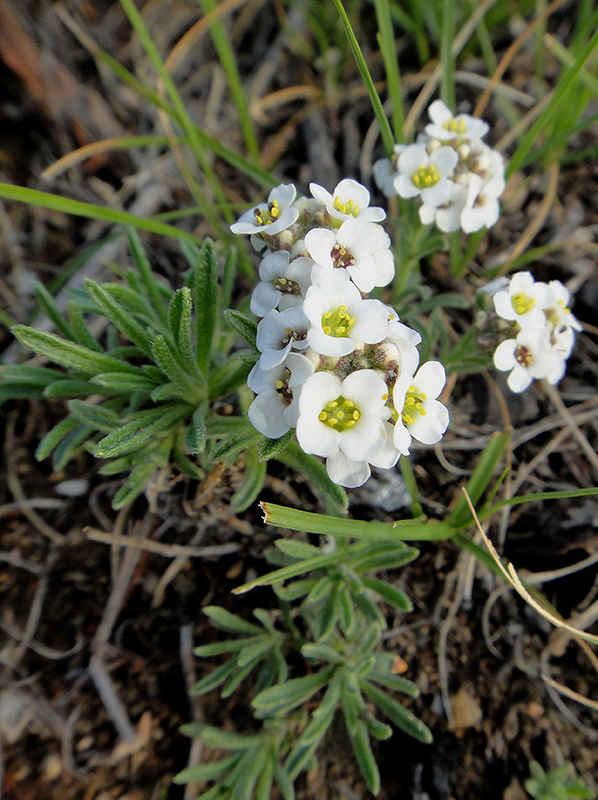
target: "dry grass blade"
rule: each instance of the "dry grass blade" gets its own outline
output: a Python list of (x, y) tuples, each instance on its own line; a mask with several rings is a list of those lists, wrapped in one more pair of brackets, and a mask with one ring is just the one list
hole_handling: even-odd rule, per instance
[(598, 473), (598, 456), (595, 451), (581, 431), (573, 416), (563, 401), (555, 387), (544, 380), (543, 386), (546, 393), (550, 398), (554, 404), (569, 430), (577, 441), (593, 467)]
[(598, 701), (594, 701), (572, 690), (544, 674), (540, 675), (544, 681), (565, 696), (591, 709), (598, 711)]
[(169, 558), (188, 557), (211, 557), (225, 555), (236, 552), (240, 549), (240, 545), (232, 543), (228, 544), (209, 546), (201, 548), (183, 545), (162, 543), (148, 539), (139, 538), (105, 532), (98, 529), (87, 527), (84, 531), (85, 535), (91, 540), (113, 545), (117, 545), (149, 551)]
[(488, 86), (479, 100), (474, 112), (474, 116), (480, 116), (483, 112), (488, 102), (494, 88), (498, 83), (509, 66), (514, 56), (535, 30), (535, 28), (568, 0), (554, 0), (534, 21), (529, 24), (523, 32), (509, 47), (497, 67)]
[(548, 167), (548, 184), (545, 195), (536, 212), (532, 218), (515, 246), (506, 262), (499, 272), (497, 277), (506, 275), (514, 262), (526, 249), (543, 226), (555, 200), (557, 190), (560, 171), (559, 164), (555, 162)]
[(543, 617), (557, 627), (579, 638), (598, 644), (598, 636), (594, 636), (559, 619), (532, 597), (523, 584), (512, 563), (508, 563), (506, 569), (496, 550), (481, 525), (474, 507), (465, 488), (462, 488), (463, 492), (477, 527), (494, 561), (507, 581), (527, 603)]
[[(414, 127), (422, 112), (424, 107), (440, 82), (442, 74), (442, 66), (437, 64), (430, 75), (413, 105), (405, 123), (405, 134), (408, 140), (414, 128)], [(484, 0), (475, 10), (472, 15), (455, 38), (451, 51), (453, 56), (458, 55), (476, 26), (496, 0)], [(564, 2), (564, 0), (559, 0), (559, 2)]]

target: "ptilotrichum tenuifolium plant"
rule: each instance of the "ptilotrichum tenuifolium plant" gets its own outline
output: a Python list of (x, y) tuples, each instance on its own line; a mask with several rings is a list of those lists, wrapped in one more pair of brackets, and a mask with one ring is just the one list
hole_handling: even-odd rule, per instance
[(437, 399), (445, 383), (445, 370), (439, 362), (425, 363), (418, 371), (420, 334), (400, 322), (395, 311), (380, 301), (365, 297), (373, 288), (386, 286), (394, 279), (394, 262), (388, 235), (378, 223), (386, 217), (383, 209), (369, 206), (369, 190), (352, 179), (345, 179), (330, 193), (317, 184), (310, 184), (312, 198), (297, 198), (294, 185), (282, 185), (272, 190), (266, 203), (248, 210), (230, 230), (250, 235), (253, 246), (264, 255), (259, 271), (260, 281), (251, 298), (251, 310), (259, 316), (256, 343), (261, 356), (249, 375), (248, 385), (257, 395), (249, 409), (249, 419), (259, 432), (275, 440), (295, 427), (298, 444), (307, 453), (325, 457), (328, 476), (337, 484), (348, 487), (361, 486), (370, 476), (370, 466), (393, 468), (401, 453), (408, 454), (412, 436), (427, 445), (439, 441), (449, 424), (448, 411)]
[(488, 124), (482, 120), (465, 114), (455, 116), (441, 100), (432, 103), (428, 111), (431, 121), (413, 145), (396, 145), (391, 159), (382, 159), (374, 164), (374, 175), (379, 188), (388, 196), (398, 195), (404, 198), (421, 198), (422, 204), (419, 209), (420, 220), (426, 225), (435, 224), (443, 232), (453, 232), (462, 229), (466, 234), (494, 226), (500, 215), (499, 199), (505, 188), (504, 165), (503, 156), (481, 140), (489, 130)]

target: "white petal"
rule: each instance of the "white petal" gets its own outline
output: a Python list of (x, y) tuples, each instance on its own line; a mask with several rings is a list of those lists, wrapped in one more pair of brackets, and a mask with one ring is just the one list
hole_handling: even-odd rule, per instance
[(444, 368), (440, 362), (434, 361), (428, 361), (421, 366), (414, 378), (413, 381), (418, 391), (424, 392), (430, 400), (437, 398), (444, 387), (446, 380), (446, 373)]
[(514, 339), (508, 339), (499, 344), (494, 354), (493, 360), (496, 368), (501, 371), (507, 371), (512, 370), (517, 363), (515, 356), (515, 350), (517, 346), (517, 341)]
[(248, 409), (248, 417), (254, 427), (261, 433), (270, 438), (278, 438), (286, 433), (290, 427), (283, 415), (288, 406), (283, 397), (277, 391), (259, 393)]
[(449, 424), (449, 413), (445, 406), (435, 399), (424, 403), (425, 410), (427, 412), (425, 416), (417, 416), (414, 423), (409, 425), (409, 434), (423, 444), (431, 445), (437, 443), (441, 439)]
[(348, 488), (354, 488), (362, 485), (366, 482), (370, 475), (370, 469), (367, 461), (353, 461), (347, 458), (345, 454), (340, 451), (336, 456), (328, 458), (326, 462), (326, 466), (328, 474), (332, 481), (338, 485), (344, 486)]

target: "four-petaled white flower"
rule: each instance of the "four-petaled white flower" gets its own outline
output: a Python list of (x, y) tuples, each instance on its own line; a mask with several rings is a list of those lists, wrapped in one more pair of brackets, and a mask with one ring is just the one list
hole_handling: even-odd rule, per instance
[(565, 361), (552, 346), (550, 333), (545, 326), (537, 330), (521, 330), (515, 339), (507, 339), (498, 346), (494, 354), (494, 363), (497, 369), (510, 372), (507, 382), (510, 389), (517, 394), (526, 390), (533, 380), (547, 378), (552, 383), (557, 383), (563, 375), (565, 368)]
[(373, 164), (373, 174), (376, 183), (385, 196), (390, 197), (397, 194), (395, 182), (399, 174), (398, 167), (398, 158), (406, 147), (404, 144), (395, 144), (393, 150), (393, 154), (390, 159), (386, 158), (380, 159)]
[(331, 271), (324, 275), (318, 285), (313, 285), (308, 289), (303, 310), (311, 325), (307, 335), (307, 342), (317, 353), (328, 356), (344, 356), (354, 351), (357, 342), (374, 343), (381, 342), (386, 336), (388, 329), (388, 316), (386, 308), (380, 301), (363, 299), (358, 289), (348, 278), (344, 272)]
[(341, 452), (350, 462), (366, 462), (381, 452), (386, 442), (387, 435), (384, 423), (390, 415), (387, 405), (388, 389), (383, 379), (373, 370), (366, 369), (353, 372), (342, 382), (335, 376), (326, 372), (317, 372), (304, 382), (299, 401), (299, 417), (296, 430), (298, 442), (305, 452), (333, 459)]
[(263, 317), (273, 309), (277, 308), (281, 311), (294, 306), (302, 304), (306, 293), (311, 283), (310, 277), (312, 268), (314, 263), (312, 259), (303, 257), (296, 258), (289, 263), (290, 254), (286, 251), (275, 251), (265, 256), (262, 260), (259, 270), (260, 281), (253, 291), (250, 304), (250, 310), (257, 316)]
[(548, 284), (552, 297), (552, 301), (549, 307), (545, 311), (547, 318), (555, 327), (556, 331), (566, 328), (571, 328), (576, 331), (582, 331), (583, 327), (571, 312), (568, 306), (570, 302), (570, 292), (560, 280), (552, 280)]
[(481, 119), (465, 114), (460, 114), (455, 117), (447, 106), (440, 100), (436, 100), (429, 106), (428, 113), (432, 122), (425, 127), (425, 133), (432, 138), (444, 141), (459, 139), (471, 139), (483, 137), (489, 131), (489, 125)]
[(275, 309), (271, 310), (257, 325), (257, 347), (261, 354), (260, 365), (263, 370), (268, 370), (282, 363), (291, 351), (291, 349), (301, 350), (307, 347), (306, 339), (309, 322), (301, 306), (295, 306), (280, 312)]
[(547, 284), (542, 282), (536, 282), (530, 272), (518, 272), (511, 279), (508, 291), (499, 291), (494, 295), (493, 300), (497, 314), (504, 319), (517, 322), (522, 330), (531, 331), (538, 330), (546, 324), (546, 315), (544, 310), (550, 306), (552, 301), (552, 294)]
[(291, 205), (296, 197), (296, 187), (291, 184), (282, 184), (270, 191), (267, 203), (259, 204), (245, 212), (238, 221), (230, 226), (230, 230), (236, 234), (254, 234), (265, 233), (269, 235), (274, 235), (281, 232), (295, 223), (299, 215), (299, 211)]
[(248, 377), (247, 384), (257, 395), (248, 410), (249, 420), (259, 432), (270, 438), (278, 438), (296, 425), (299, 412), (298, 403), (301, 386), (314, 371), (314, 364), (304, 356), (298, 353), (290, 353), (284, 362), (268, 370), (263, 370), (259, 362), (253, 368)]
[(369, 207), (370, 194), (366, 187), (352, 179), (343, 179), (336, 187), (332, 194), (316, 183), (310, 183), (310, 190), (314, 198), (324, 205), (329, 215), (338, 220), (356, 218), (363, 221), (378, 222), (386, 218), (386, 212), (381, 207)]
[(305, 245), (310, 255), (316, 263), (312, 271), (312, 281), (317, 284), (326, 272), (335, 269), (345, 269), (355, 284), (361, 292), (368, 293), (376, 286), (386, 286), (394, 276), (394, 258), (389, 248), (390, 240), (383, 228), (377, 224), (348, 218), (337, 231), (321, 228), (313, 228), (305, 235)]
[(434, 444), (441, 439), (449, 424), (449, 413), (445, 406), (436, 399), (445, 385), (446, 375), (444, 368), (439, 362), (431, 361), (423, 364), (414, 377), (408, 373), (399, 376), (393, 390), (393, 401), (398, 417), (394, 429), (394, 445), (404, 455), (408, 455), (412, 437), (424, 444)]
[(420, 196), (425, 204), (437, 207), (449, 201), (452, 182), (449, 177), (456, 166), (459, 158), (454, 148), (441, 146), (429, 155), (425, 147), (417, 144), (406, 147), (399, 157), (398, 162), (399, 175), (395, 182), (398, 193), (401, 197), (408, 198)]

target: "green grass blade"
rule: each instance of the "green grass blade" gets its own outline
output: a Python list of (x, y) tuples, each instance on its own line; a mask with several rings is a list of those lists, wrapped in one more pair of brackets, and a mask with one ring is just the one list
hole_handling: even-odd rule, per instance
[(401, 143), (405, 141), (404, 130), (404, 115), (400, 73), (398, 64), (398, 60), (395, 48), (392, 19), (388, 0), (374, 0), (374, 3), (379, 31), (378, 36), (378, 41), (386, 72), (388, 96), (391, 102), (394, 134), (395, 141)]
[(574, 65), (565, 70), (558, 83), (551, 101), (529, 130), (510, 161), (506, 173), (506, 179), (520, 167), (523, 161), (538, 137), (558, 110), (561, 102), (568, 94), (573, 84), (577, 79), (584, 66), (598, 45), (598, 29), (588, 42)]
[(545, 500), (554, 500), (579, 497), (598, 494), (598, 487), (591, 487), (579, 489), (546, 492), (517, 496), (500, 501), (491, 507), (483, 510), (480, 514), (480, 519), (486, 519), (503, 507), (519, 505), (523, 503), (539, 502)]
[(369, 95), (372, 106), (380, 127), (382, 139), (388, 158), (392, 155), (395, 142), (392, 130), (385, 113), (379, 96), (376, 89), (365, 60), (346, 13), (341, 0), (333, 0), (343, 23), (348, 40), (359, 70)]
[[(237, 109), (240, 124), (244, 137), (246, 146), (252, 160), (259, 163), (259, 147), (251, 119), (233, 49), (224, 25), (220, 18), (215, 18), (210, 29), (219, 59), (227, 76), (233, 101)], [(214, 0), (199, 0), (203, 10), (207, 14), (218, 6)]]
[[(210, 165), (204, 153), (195, 128), (189, 117), (185, 106), (171, 77), (162, 60), (147, 28), (133, 0), (121, 0), (121, 4), (130, 22), (166, 88), (173, 106), (177, 115), (177, 121), (189, 138), (191, 147), (198, 164), (205, 175), (218, 202), (222, 205), (225, 218), (229, 223), (233, 221), (232, 214), (226, 203), (226, 199), (219, 182)], [(207, 206), (206, 215), (216, 231), (221, 229), (220, 221), (214, 209)]]
[(442, 72), (440, 86), (440, 96), (444, 103), (454, 112), (455, 108), (454, 60), (452, 49), (453, 42), (455, 35), (455, 4), (454, 0), (443, 0), (443, 18), (441, 38), (441, 58)]
[(200, 239), (192, 234), (165, 223), (149, 218), (144, 218), (122, 211), (66, 198), (58, 195), (0, 182), (0, 197), (9, 200), (31, 204), (86, 218), (99, 220), (146, 230), (159, 235), (168, 236), (179, 239), (187, 239), (196, 243), (201, 243)]

